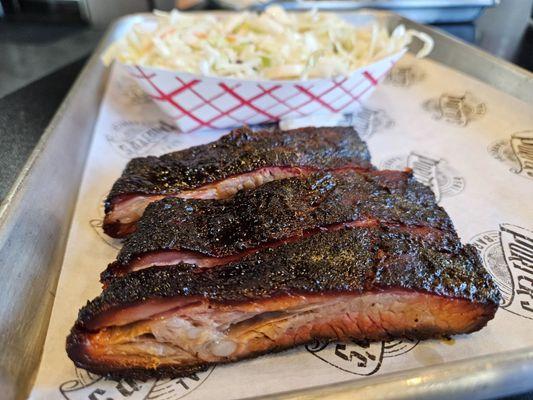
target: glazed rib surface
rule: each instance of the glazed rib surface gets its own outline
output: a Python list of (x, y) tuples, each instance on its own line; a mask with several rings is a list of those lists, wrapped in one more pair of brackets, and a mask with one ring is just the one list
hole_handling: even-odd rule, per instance
[(134, 377), (179, 376), (215, 363), (224, 363), (287, 348), (319, 338), (334, 340), (351, 338), (377, 340), (400, 337), (423, 338), (472, 332), (481, 328), (494, 316), (500, 295), (489, 274), (484, 270), (474, 249), (468, 245), (452, 249), (436, 246), (429, 236), (414, 228), (376, 225), (372, 226), (324, 232), (247, 256), (237, 262), (210, 269), (202, 269), (186, 264), (141, 270), (116, 280), (97, 298), (83, 308), (67, 342), (67, 351), (77, 365), (97, 373)]
[(150, 202), (169, 196), (192, 198), (227, 198), (244, 188), (256, 187), (266, 182), (309, 173), (316, 170), (337, 168), (349, 166), (365, 169), (371, 169), (370, 158), (366, 145), (352, 128), (344, 127), (304, 128), (287, 131), (253, 131), (247, 128), (236, 129), (218, 141), (157, 157), (136, 158), (130, 161), (121, 176), (114, 184), (106, 200), (106, 216), (104, 222), (104, 229), (110, 236), (121, 237), (134, 231), (136, 222)]

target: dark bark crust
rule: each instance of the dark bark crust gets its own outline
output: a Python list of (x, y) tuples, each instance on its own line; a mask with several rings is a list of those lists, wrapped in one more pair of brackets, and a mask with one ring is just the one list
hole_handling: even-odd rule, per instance
[[(91, 359), (86, 348), (86, 335), (101, 329), (105, 316), (153, 300), (185, 298), (207, 300), (212, 303), (234, 304), (274, 299), (293, 294), (334, 296), (344, 294), (383, 293), (396, 290), (425, 293), (464, 301), (482, 309), (481, 315), (474, 320), (465, 322), (466, 333), (480, 329), (493, 317), (500, 300), (498, 289), (473, 247), (461, 244), (446, 213), (436, 203), (430, 190), (416, 182), (409, 173), (396, 171), (374, 171), (367, 148), (352, 128), (307, 128), (283, 132), (278, 130), (254, 132), (242, 127), (213, 143), (158, 157), (137, 158), (131, 161), (113, 187), (106, 202), (106, 214), (110, 211), (114, 202), (132, 195), (174, 194), (265, 167), (298, 167), (321, 170), (357, 167), (360, 171), (331, 171), (269, 183), (253, 191), (241, 191), (233, 199), (218, 201), (168, 198), (149, 206), (139, 225), (139, 231), (128, 239), (119, 257), (118, 263), (126, 264), (142, 253), (175, 249), (188, 250), (215, 257), (230, 255), (274, 241), (297, 235), (312, 229), (314, 234), (277, 247), (266, 247), (233, 263), (204, 269), (188, 264), (149, 268), (112, 280), (103, 293), (80, 310), (77, 320), (67, 340), (67, 352), (77, 365), (90, 371), (115, 377), (149, 378), (182, 376), (207, 368), (210, 364), (190, 366), (166, 365), (145, 368), (101, 363)], [(441, 328), (393, 329), (354, 339), (383, 340), (402, 337), (423, 339), (443, 335)], [(375, 220), (373, 225), (325, 231), (316, 228), (355, 220)], [(298, 344), (273, 348), (269, 352), (281, 351)], [(264, 353), (249, 353), (250, 358)], [(349, 339), (329, 337), (325, 340)]]
[(136, 256), (150, 252), (170, 250), (188, 250), (214, 257), (225, 257), (271, 242), (300, 234), (305, 231), (338, 223), (373, 219), (386, 223), (435, 228), (456, 239), (453, 225), (445, 211), (436, 204), (434, 196), (430, 189), (416, 181), (411, 173), (399, 171), (364, 172), (344, 169), (330, 172), (319, 172), (306, 177), (296, 177), (267, 183), (254, 190), (245, 190), (226, 200), (203, 200), (167, 198), (149, 205), (137, 226), (137, 231), (126, 239), (117, 259), (117, 264), (125, 265), (133, 261)]
[(274, 249), (267, 249), (245, 257), (241, 261), (209, 269), (200, 269), (188, 264), (150, 268), (129, 274), (112, 282), (99, 297), (87, 304), (80, 312), (76, 325), (77, 329), (86, 329), (93, 319), (101, 315), (152, 299), (180, 297), (199, 297), (222, 303), (243, 302), (263, 299), (285, 294), (298, 293), (308, 294), (315, 293), (359, 293), (396, 288), (425, 292), (487, 304), (498, 304), (500, 297), (498, 290), (490, 275), (483, 267), (475, 249), (470, 244), (456, 249), (439, 248), (431, 238), (412, 234), (404, 228), (378, 226), (373, 228), (359, 228), (320, 233)]
[(287, 131), (273, 130), (253, 131), (246, 127), (235, 130), (217, 141), (157, 157), (152, 156), (132, 159), (125, 168), (122, 175), (114, 184), (106, 200), (106, 212), (110, 212), (114, 202), (120, 197), (136, 194), (152, 195), (157, 194), (173, 194), (192, 189), (236, 175), (253, 171), (261, 168), (274, 166), (309, 167), (318, 169), (342, 167), (348, 165), (371, 168), (369, 153), (365, 143), (361, 140), (353, 128), (349, 127), (315, 128), (304, 128)]

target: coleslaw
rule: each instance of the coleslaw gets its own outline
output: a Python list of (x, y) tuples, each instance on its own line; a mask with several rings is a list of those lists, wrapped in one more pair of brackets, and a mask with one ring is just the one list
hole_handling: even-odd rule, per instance
[(291, 79), (328, 78), (347, 75), (361, 67), (398, 52), (410, 44), (413, 38), (421, 39), (423, 46), (416, 56), (423, 57), (430, 53), (433, 47), (433, 41), (430, 36), (422, 32), (407, 29), (402, 25), (397, 26), (390, 35), (386, 28), (375, 23), (362, 26), (353, 25), (334, 14), (314, 11), (303, 13), (288, 13), (278, 6), (271, 6), (260, 14), (245, 12), (227, 15), (193, 14), (176, 11), (167, 12), (155, 11), (155, 24), (136, 24), (122, 39), (112, 44), (105, 52), (101, 60), (107, 65), (116, 60), (125, 64), (159, 68), (205, 76), (228, 77), (246, 79)]

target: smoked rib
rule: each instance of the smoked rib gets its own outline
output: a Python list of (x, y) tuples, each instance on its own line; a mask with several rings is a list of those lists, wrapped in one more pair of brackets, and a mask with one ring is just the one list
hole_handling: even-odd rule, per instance
[(381, 340), (406, 337), (419, 339), (473, 332), (482, 328), (495, 315), (500, 295), (489, 273), (484, 269), (474, 248), (468, 245), (451, 248), (439, 246), (423, 230), (407, 227), (391, 227), (378, 225), (323, 232), (274, 248), (267, 248), (233, 263), (214, 268), (200, 268), (187, 264), (151, 268), (129, 274), (112, 282), (102, 294), (82, 309), (67, 341), (67, 352), (77, 366), (99, 374), (137, 378), (181, 376), (217, 363), (225, 363), (285, 349), (317, 339), (336, 340)]
[(170, 196), (189, 198), (204, 198), (217, 199), (230, 197), (243, 188), (253, 188), (270, 181), (306, 174), (318, 170), (345, 167), (355, 167), (363, 169), (371, 169), (370, 156), (366, 146), (352, 127), (304, 128), (286, 131), (276, 130), (253, 131), (244, 127), (235, 130), (217, 141), (157, 157), (134, 158), (130, 161), (120, 177), (114, 184), (105, 202), (104, 232), (113, 237), (123, 237), (135, 231), (137, 221), (151, 202)]
[(410, 171), (362, 171), (346, 168), (266, 183), (255, 190), (245, 190), (226, 200), (205, 200), (169, 198), (151, 204), (138, 224), (138, 230), (127, 238), (116, 262), (112, 263), (102, 274), (102, 281), (108, 283), (118, 276), (155, 265), (167, 265), (182, 262), (193, 263), (201, 267), (212, 267), (235, 261), (263, 247), (274, 246), (328, 229), (337, 229), (347, 224), (364, 225), (381, 223), (430, 228), (436, 238), (447, 241), (451, 247), (460, 244), (447, 213), (436, 204), (432, 191), (414, 179)]

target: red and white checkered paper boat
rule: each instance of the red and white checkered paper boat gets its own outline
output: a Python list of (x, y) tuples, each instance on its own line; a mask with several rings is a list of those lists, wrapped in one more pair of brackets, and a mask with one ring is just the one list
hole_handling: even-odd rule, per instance
[(250, 125), (278, 121), (282, 119), (299, 118), (314, 114), (333, 114), (353, 112), (359, 108), (361, 103), (373, 90), (380, 81), (406, 51), (401, 51), (357, 70), (348, 76), (329, 79), (315, 79), (300, 81), (247, 80), (228, 78), (208, 77), (148, 67), (126, 66), (142, 88), (159, 106), (168, 115), (174, 120), (177, 127), (184, 132), (206, 129), (230, 128), (246, 124)]

